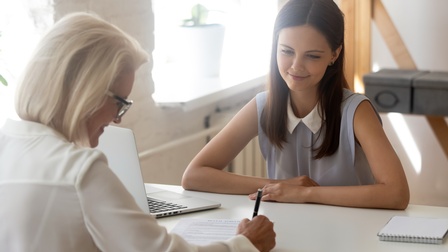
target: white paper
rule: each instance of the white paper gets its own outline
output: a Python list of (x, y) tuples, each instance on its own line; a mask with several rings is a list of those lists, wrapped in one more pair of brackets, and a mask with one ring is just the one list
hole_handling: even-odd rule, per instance
[(189, 242), (198, 245), (205, 245), (217, 241), (223, 241), (228, 239), (236, 235), (237, 227), (241, 220), (223, 219), (211, 219), (189, 218), (184, 218), (179, 221), (176, 225), (171, 232), (179, 235)]

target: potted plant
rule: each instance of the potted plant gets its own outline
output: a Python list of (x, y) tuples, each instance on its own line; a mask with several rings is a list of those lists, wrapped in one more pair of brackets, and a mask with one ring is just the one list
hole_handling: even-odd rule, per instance
[(219, 75), (220, 66), (225, 30), (224, 25), (216, 23), (209, 23), (208, 17), (211, 10), (207, 9), (204, 5), (196, 4), (191, 9), (191, 17), (183, 20), (179, 30), (179, 40), (180, 44), (179, 49), (179, 60), (182, 65), (188, 68), (189, 74), (198, 77), (213, 77)]
[(195, 4), (191, 9), (191, 17), (183, 20), (182, 26), (188, 27), (195, 26), (202, 26), (207, 25), (207, 21), (208, 15), (209, 10), (206, 7), (201, 4)]

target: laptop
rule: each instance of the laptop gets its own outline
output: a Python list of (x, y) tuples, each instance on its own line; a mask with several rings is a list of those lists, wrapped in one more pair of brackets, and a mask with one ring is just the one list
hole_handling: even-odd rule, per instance
[(180, 193), (170, 191), (151, 186), (145, 189), (145, 187), (141, 171), (139, 159), (133, 131), (130, 129), (113, 126), (109, 126), (104, 129), (104, 133), (100, 137), (97, 149), (101, 150), (106, 156), (110, 167), (134, 198), (141, 209), (145, 212), (157, 218), (211, 209), (218, 208), (222, 205), (220, 203), (201, 198), (184, 195)]

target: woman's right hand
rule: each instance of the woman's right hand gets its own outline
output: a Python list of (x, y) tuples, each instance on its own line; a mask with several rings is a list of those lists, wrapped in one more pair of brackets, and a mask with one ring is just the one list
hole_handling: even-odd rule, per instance
[(243, 219), (238, 226), (237, 230), (237, 234), (241, 234), (247, 237), (258, 250), (262, 252), (272, 250), (275, 246), (276, 242), (275, 240), (276, 234), (273, 228), (273, 223), (266, 216), (262, 215), (258, 215), (251, 220), (247, 219)]

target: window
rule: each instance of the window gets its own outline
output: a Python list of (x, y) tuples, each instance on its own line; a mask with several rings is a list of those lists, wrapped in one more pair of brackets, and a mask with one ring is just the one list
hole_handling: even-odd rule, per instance
[[(200, 53), (187, 54), (192, 47), (186, 47), (189, 39), (197, 35), (189, 35), (182, 37), (184, 27), (181, 27), (182, 21), (190, 17), (190, 9), (198, 2), (193, 0), (153, 0), (153, 8), (155, 20), (155, 47), (153, 55), (154, 64), (153, 73), (155, 93), (153, 97), (156, 102), (164, 101), (185, 102), (186, 97), (200, 96), (204, 94), (259, 77), (266, 74), (268, 70), (271, 45), (272, 29), (277, 11), (277, 0), (235, 0), (231, 1), (213, 0), (205, 0), (199, 2), (209, 10), (208, 23), (216, 23), (221, 24), (226, 28), (222, 46), (219, 74), (206, 74), (202, 75), (197, 67), (205, 68), (210, 64), (206, 63), (205, 67), (196, 61)], [(206, 53), (209, 58), (218, 58), (211, 53)], [(215, 44), (219, 42), (212, 42), (208, 44)]]
[(0, 30), (1, 34), (0, 41), (0, 74), (8, 81), (8, 86), (0, 85), (0, 128), (3, 124), (7, 117), (15, 117), (14, 100), (14, 91), (16, 82), (27, 63), (28, 58), (39, 40), (43, 32), (52, 22), (52, 14), (50, 4), (45, 0), (35, 0), (33, 1), (0, 1)]

